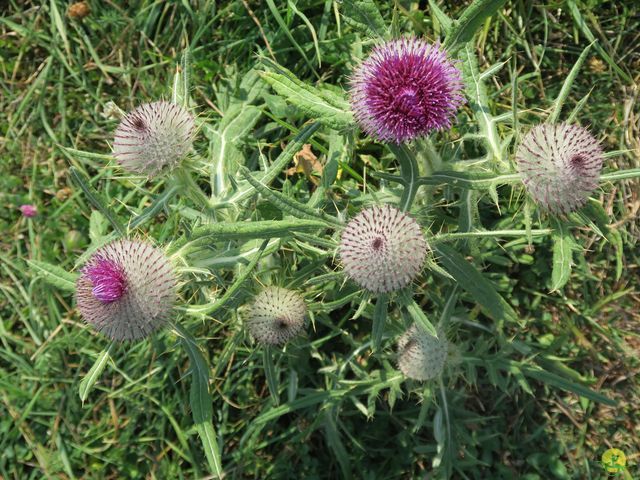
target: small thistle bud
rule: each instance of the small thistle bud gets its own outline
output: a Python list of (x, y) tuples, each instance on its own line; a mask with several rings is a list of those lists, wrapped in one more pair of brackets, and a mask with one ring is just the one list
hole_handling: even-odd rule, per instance
[(36, 216), (38, 212), (36, 206), (34, 205), (28, 204), (24, 204), (19, 207), (20, 210), (23, 216), (27, 218), (31, 218)]
[(169, 321), (175, 301), (176, 278), (172, 266), (162, 250), (142, 241), (116, 240), (97, 250), (82, 269), (76, 285), (76, 297), (79, 311), (86, 322), (111, 339), (121, 341), (145, 338)]
[(448, 346), (448, 342), (443, 338), (436, 337), (422, 330), (421, 328), (414, 324), (398, 339), (398, 365), (403, 374), (408, 377), (417, 380), (428, 380), (436, 378), (442, 373), (447, 358)]
[(252, 336), (260, 343), (271, 345), (282, 345), (301, 332), (306, 322), (305, 316), (307, 310), (303, 297), (296, 292), (278, 287), (268, 287), (255, 297), (254, 301), (249, 307), (245, 316), (245, 322)]
[(433, 131), (450, 127), (457, 110), (465, 101), (461, 93), (462, 87), (461, 73), (448, 58), (444, 50), (437, 44), (433, 45), (417, 38), (401, 38), (389, 41), (374, 48), (370, 55), (355, 71), (351, 80), (350, 101), (357, 122), (367, 134), (385, 142), (402, 143), (427, 135)]
[(164, 167), (171, 169), (188, 154), (192, 147), (194, 131), (194, 120), (190, 113), (180, 106), (170, 102), (160, 101), (141, 105), (124, 117), (116, 130), (113, 147), (114, 155), (119, 163), (127, 170), (151, 177), (157, 175)]
[(563, 123), (554, 125), (545, 124), (534, 127), (525, 135), (516, 153), (517, 167), (527, 190), (533, 199), (548, 211), (558, 214), (572, 212), (584, 205), (590, 195), (597, 187), (603, 160), (603, 154), (598, 142), (587, 130), (579, 126)]
[(374, 293), (385, 293), (398, 290), (410, 284), (421, 271), (425, 260), (427, 245), (419, 225), (412, 217), (389, 205), (364, 209), (348, 223), (341, 236), (339, 251), (346, 275), (352, 279), (360, 286)]

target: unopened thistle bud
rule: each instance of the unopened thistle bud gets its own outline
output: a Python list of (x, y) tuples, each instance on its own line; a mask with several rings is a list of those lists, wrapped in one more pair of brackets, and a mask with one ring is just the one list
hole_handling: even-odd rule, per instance
[(432, 45), (423, 40), (415, 38), (401, 38), (389, 41), (376, 47), (369, 56), (354, 72), (351, 82), (350, 100), (357, 122), (368, 135), (385, 142), (402, 143), (427, 135), (433, 131), (450, 127), (457, 110), (465, 101), (461, 93), (463, 85), (460, 72), (446, 54), (439, 44)]
[(436, 337), (414, 324), (398, 339), (398, 365), (403, 374), (408, 377), (417, 380), (428, 380), (436, 378), (442, 373), (447, 358), (448, 346), (448, 342), (443, 338)]
[(584, 205), (597, 186), (603, 162), (603, 154), (598, 142), (587, 130), (578, 125), (560, 124), (545, 124), (534, 127), (526, 134), (518, 148), (516, 156), (518, 170), (522, 177), (526, 188), (533, 199), (545, 209), (556, 214), (564, 214), (574, 211)]
[(115, 133), (113, 148), (115, 157), (120, 165), (127, 170), (151, 177), (157, 175), (163, 168), (172, 169), (191, 151), (195, 127), (193, 118), (189, 112), (179, 105), (164, 101), (142, 104), (123, 118)]
[(84, 320), (97, 330), (113, 340), (137, 340), (148, 336), (167, 322), (171, 316), (176, 297), (176, 277), (169, 261), (162, 250), (142, 241), (132, 240), (116, 240), (97, 250), (82, 269), (76, 285), (76, 296), (78, 308)]
[(410, 284), (421, 271), (425, 260), (427, 245), (419, 225), (412, 217), (389, 205), (366, 208), (349, 221), (341, 236), (339, 251), (346, 275), (360, 286), (374, 293), (386, 293), (398, 290)]
[(307, 322), (305, 317), (307, 309), (303, 297), (296, 292), (278, 287), (268, 287), (257, 295), (245, 314), (245, 322), (250, 333), (258, 342), (269, 345), (282, 345), (300, 333)]

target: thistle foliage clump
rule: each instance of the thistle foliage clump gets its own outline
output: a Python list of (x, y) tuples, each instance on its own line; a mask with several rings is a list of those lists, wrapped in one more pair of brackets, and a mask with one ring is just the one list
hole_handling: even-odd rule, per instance
[[(432, 465), (436, 478), (454, 478), (455, 467), (466, 473), (487, 466), (471, 450), (477, 438), (467, 434), (469, 417), (480, 426), (487, 404), (474, 410), (480, 384), (506, 400), (533, 394), (538, 384), (605, 404), (611, 400), (582, 381), (586, 377), (566, 366), (540, 341), (532, 341), (528, 329), (539, 313), (540, 291), (561, 303), (579, 283), (575, 270), (586, 247), (580, 232), (620, 245), (602, 202), (604, 182), (630, 178), (638, 173), (609, 165), (603, 133), (581, 127), (590, 123), (577, 108), (570, 114), (562, 108), (577, 74), (572, 70), (554, 98), (534, 113), (526, 109), (515, 92), (506, 104), (496, 86), (506, 62), (480, 66), (473, 38), (502, 2), (476, 0), (453, 21), (429, 1), (441, 37), (438, 41), (432, 20), (414, 29), (411, 22), (389, 23), (373, 2), (344, 2), (345, 38), (326, 36), (307, 51), (296, 44), (298, 32), (283, 39), (297, 46), (259, 55), (247, 73), (206, 76), (214, 89), (195, 73), (193, 56), (203, 52), (184, 50), (164, 100), (138, 91), (119, 124), (105, 122), (104, 137), (114, 141), (99, 155), (73, 148), (65, 152), (104, 163), (74, 164), (69, 175), (87, 200), (77, 205), (90, 217), (91, 242), (65, 265), (33, 264), (57, 287), (75, 296), (78, 316), (109, 340), (78, 330), (87, 350), (105, 348), (81, 386), (82, 401), (94, 390), (116, 347), (109, 341), (136, 340), (118, 348), (149, 350), (149, 362), (168, 366), (162, 382), (189, 385), (182, 410), (165, 413), (176, 430), (190, 423), (178, 418), (188, 411), (200, 439), (201, 458), (182, 431), (167, 449), (216, 477), (237, 474), (247, 464), (247, 475), (269, 476), (273, 445), (295, 458), (311, 458), (318, 453), (285, 449), (289, 441), (313, 438), (331, 461), (333, 478), (351, 476), (350, 444), (362, 451), (358, 467), (369, 465), (369, 446), (407, 444), (406, 458), (391, 456), (370, 478), (425, 475), (422, 465)], [(461, 352), (455, 369), (446, 367), (447, 353)], [(312, 478), (320, 469), (306, 464), (299, 476)], [(124, 193), (113, 202), (111, 181)], [(122, 177), (120, 167), (145, 178)], [(623, 261), (611, 275), (621, 278)], [(278, 14), (280, 26), (293, 19)]]

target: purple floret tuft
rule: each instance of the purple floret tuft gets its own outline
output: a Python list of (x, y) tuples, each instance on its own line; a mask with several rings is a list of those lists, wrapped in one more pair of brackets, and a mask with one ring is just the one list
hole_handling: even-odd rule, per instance
[(176, 296), (176, 279), (172, 266), (163, 251), (145, 242), (133, 240), (116, 240), (101, 248), (89, 259), (77, 281), (76, 288), (76, 298), (79, 310), (84, 320), (97, 330), (113, 340), (134, 340), (144, 338), (167, 323), (171, 316)]
[(92, 292), (95, 297), (104, 303), (109, 303), (117, 300), (121, 298), (125, 292), (126, 286), (126, 278), (123, 269), (113, 261), (103, 258), (97, 258), (93, 264), (85, 268), (83, 273), (89, 278), (93, 285)]
[(356, 70), (351, 81), (350, 101), (357, 121), (367, 134), (385, 142), (402, 143), (427, 135), (433, 131), (451, 127), (456, 111), (466, 101), (461, 93), (463, 85), (460, 72), (438, 44), (430, 44), (423, 40), (415, 38), (402, 38), (387, 42), (376, 47), (369, 56)]

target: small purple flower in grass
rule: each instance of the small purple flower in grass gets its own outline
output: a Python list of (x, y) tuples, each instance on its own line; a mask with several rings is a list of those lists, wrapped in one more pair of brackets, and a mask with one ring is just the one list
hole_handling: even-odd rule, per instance
[(86, 322), (90, 324), (97, 330), (113, 340), (137, 340), (148, 336), (167, 322), (171, 316), (176, 297), (176, 277), (169, 261), (163, 251), (143, 241), (131, 240), (116, 240), (99, 249), (81, 270), (76, 286), (76, 297), (79, 311)]
[(37, 211), (37, 207), (34, 205), (28, 204), (24, 204), (19, 207), (20, 210), (23, 216), (27, 218), (31, 218), (36, 216), (38, 212)]
[(517, 168), (523, 179), (526, 189), (534, 200), (548, 211), (557, 214), (566, 214), (576, 210), (586, 203), (591, 193), (596, 189), (603, 163), (603, 153), (597, 140), (582, 126), (563, 124), (545, 124), (534, 127), (525, 135), (516, 153)]
[(159, 173), (164, 167), (171, 169), (188, 154), (192, 147), (195, 127), (192, 115), (182, 107), (174, 103), (163, 101), (160, 101), (141, 105), (125, 116), (116, 130), (113, 147), (114, 155), (119, 163), (127, 170), (152, 177)]
[(385, 293), (398, 290), (410, 284), (422, 269), (425, 259), (427, 244), (418, 223), (412, 217), (389, 205), (365, 209), (349, 221), (341, 236), (339, 251), (346, 275), (352, 279), (360, 286), (374, 293)]
[(448, 349), (448, 343), (444, 338), (444, 334), (440, 334), (442, 338), (436, 337), (414, 324), (398, 339), (398, 366), (405, 376), (413, 379), (422, 381), (437, 378), (443, 371), (447, 357)]
[(257, 295), (245, 314), (245, 322), (251, 334), (258, 342), (269, 345), (282, 345), (300, 333), (306, 324), (306, 305), (302, 296), (294, 291), (277, 287), (268, 287)]
[(463, 87), (460, 72), (446, 54), (439, 44), (430, 44), (419, 38), (400, 38), (382, 44), (374, 48), (370, 55), (355, 71), (351, 80), (350, 101), (357, 121), (367, 134), (385, 142), (402, 143), (427, 135), (433, 131), (450, 127), (457, 110), (465, 101), (461, 92)]

